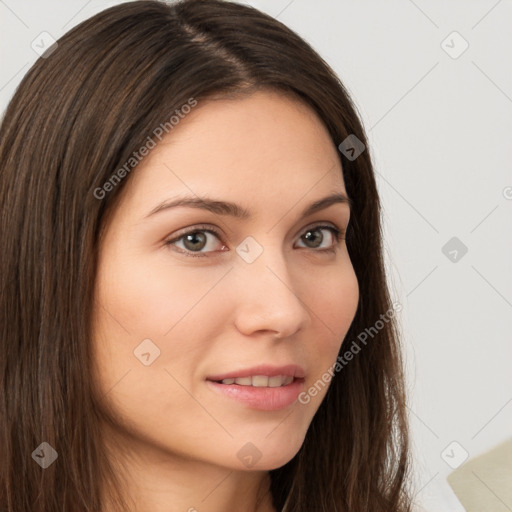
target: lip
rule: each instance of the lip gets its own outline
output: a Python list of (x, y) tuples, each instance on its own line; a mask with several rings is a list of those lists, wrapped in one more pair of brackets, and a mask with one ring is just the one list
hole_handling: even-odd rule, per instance
[(304, 386), (304, 378), (297, 378), (288, 385), (279, 387), (256, 387), (233, 384), (224, 384), (207, 379), (206, 383), (214, 392), (219, 393), (230, 399), (239, 402), (252, 409), (264, 411), (275, 411), (287, 408), (295, 403)]
[(205, 379), (208, 381), (217, 381), (219, 382), (225, 379), (232, 378), (238, 378), (261, 375), (270, 377), (280, 375), (287, 376), (291, 376), (297, 379), (304, 379), (305, 373), (302, 367), (298, 365), (291, 364), (280, 366), (276, 366), (265, 364), (255, 366), (253, 367), (244, 369), (236, 370), (221, 374), (209, 376)]
[[(221, 394), (228, 398), (241, 403), (250, 408), (265, 411), (275, 411), (283, 409), (293, 404), (297, 399), (304, 386), (305, 372), (301, 366), (293, 364), (278, 366), (262, 364), (252, 367), (228, 372), (207, 377), (206, 382), (212, 391)], [(225, 379), (238, 378), (254, 376), (265, 376), (272, 377), (277, 375), (290, 376), (295, 378), (290, 384), (278, 387), (257, 387), (232, 384), (222, 384), (221, 381)]]

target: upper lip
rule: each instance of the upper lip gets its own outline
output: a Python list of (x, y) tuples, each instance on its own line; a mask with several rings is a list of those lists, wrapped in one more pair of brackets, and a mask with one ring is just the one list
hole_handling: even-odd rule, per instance
[(206, 380), (217, 381), (221, 381), (225, 379), (246, 377), (253, 376), (266, 376), (270, 377), (279, 375), (286, 376), (290, 376), (301, 379), (305, 377), (305, 373), (302, 367), (298, 365), (292, 364), (277, 366), (263, 364), (254, 367), (243, 369), (230, 371), (222, 374), (208, 376)]

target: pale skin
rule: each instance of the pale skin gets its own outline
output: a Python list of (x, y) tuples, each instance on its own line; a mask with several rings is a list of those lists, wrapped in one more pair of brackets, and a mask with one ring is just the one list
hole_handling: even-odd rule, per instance
[[(212, 391), (205, 383), (206, 376), (265, 363), (275, 365), (298, 363), (305, 371), (304, 391), (311, 387), (332, 366), (356, 312), (359, 295), (358, 284), (343, 235), (350, 220), (350, 205), (338, 202), (302, 219), (301, 213), (307, 206), (333, 193), (346, 194), (339, 157), (325, 127), (309, 107), (276, 92), (262, 91), (241, 99), (202, 100), (152, 151), (134, 171), (101, 241), (96, 286), (93, 343), (96, 378), (108, 404), (115, 412), (116, 428), (104, 430), (130, 483), (125, 493), (134, 500), (137, 512), (275, 512), (270, 496), (268, 471), (283, 466), (295, 456), (302, 444), (310, 424), (327, 391), (326, 385), (306, 404), (297, 402), (279, 411), (259, 411)], [(243, 219), (182, 206), (147, 215), (163, 201), (186, 196), (206, 196), (238, 204), (252, 213), (251, 219)], [(235, 250), (247, 237), (251, 236), (264, 251), (250, 264)], [(160, 356), (146, 366), (133, 352), (147, 338), (160, 350)], [(236, 455), (248, 442), (255, 446), (262, 457), (250, 468)], [(317, 225), (333, 226), (343, 232), (339, 244), (330, 229), (315, 228), (309, 241), (305, 235)], [(191, 243), (182, 237), (172, 245), (164, 244), (196, 229), (198, 239)], [(199, 223), (220, 232), (219, 236), (200, 230)]]

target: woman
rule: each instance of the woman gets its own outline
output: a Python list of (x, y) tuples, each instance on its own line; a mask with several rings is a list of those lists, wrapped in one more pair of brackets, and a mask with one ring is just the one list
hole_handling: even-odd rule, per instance
[(331, 69), (306, 42), (276, 20), (248, 6), (214, 0), (187, 0), (170, 5), (153, 1), (130, 2), (107, 9), (66, 33), (28, 72), (9, 105), (0, 130), (0, 183), (2, 266), (1, 278), (2, 378), (1, 440), (4, 457), (1, 471), (0, 506), (5, 511), (258, 511), (410, 511), (407, 481), (409, 456), (403, 379), (397, 330), (383, 266), (379, 200), (365, 134), (348, 94)]

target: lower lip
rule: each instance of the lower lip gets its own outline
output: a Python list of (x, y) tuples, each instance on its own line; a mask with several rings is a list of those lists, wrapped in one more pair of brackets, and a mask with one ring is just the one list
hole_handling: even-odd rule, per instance
[(211, 381), (206, 381), (209, 386), (216, 392), (220, 393), (244, 404), (254, 409), (268, 411), (274, 411), (283, 409), (293, 404), (297, 399), (303, 387), (304, 379), (295, 379), (293, 382), (285, 386), (275, 387), (261, 387), (245, 386), (233, 384), (229, 385)]

